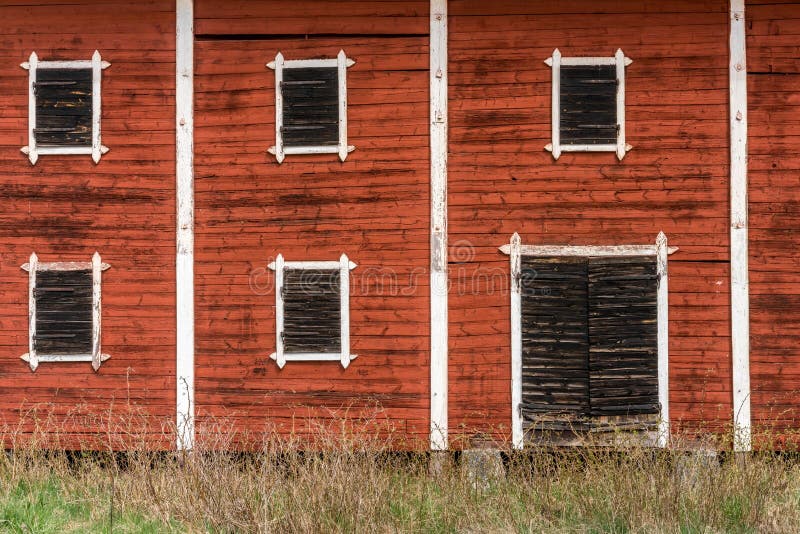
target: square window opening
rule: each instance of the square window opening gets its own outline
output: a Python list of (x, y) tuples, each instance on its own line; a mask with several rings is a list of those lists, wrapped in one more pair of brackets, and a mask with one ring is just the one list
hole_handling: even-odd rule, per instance
[(613, 57), (562, 57), (558, 49), (545, 61), (552, 69), (552, 142), (545, 146), (557, 160), (563, 152), (615, 152), (620, 161), (631, 148), (626, 142), (625, 133), (625, 68), (633, 62), (619, 49)]
[(342, 162), (355, 147), (347, 144), (347, 68), (356, 63), (341, 50), (335, 59), (286, 60), (280, 52), (267, 66), (275, 71), (275, 110), (276, 144), (268, 149), (280, 164), (289, 154), (337, 154)]
[(97, 50), (90, 60), (52, 61), (40, 61), (35, 52), (21, 66), (29, 71), (29, 127), (28, 144), (20, 150), (27, 155), (32, 165), (37, 163), (39, 156), (47, 154), (90, 154), (95, 163), (99, 163), (101, 156), (109, 151), (101, 142), (101, 85), (102, 71), (111, 64), (102, 60)]
[(59, 262), (41, 263), (35, 253), (21, 267), (29, 273), (29, 352), (22, 356), (34, 372), (41, 362), (91, 362), (95, 372), (109, 356), (101, 353), (100, 337), (101, 331), (101, 272), (109, 268), (108, 264), (102, 263), (99, 254), (95, 253), (90, 262)]
[(287, 361), (340, 361), (343, 367), (347, 368), (356, 355), (350, 353), (349, 322), (349, 272), (357, 266), (343, 254), (338, 261), (314, 261), (302, 262), (286, 261), (281, 254), (268, 266), (275, 272), (276, 288), (276, 351), (270, 356), (282, 369)]

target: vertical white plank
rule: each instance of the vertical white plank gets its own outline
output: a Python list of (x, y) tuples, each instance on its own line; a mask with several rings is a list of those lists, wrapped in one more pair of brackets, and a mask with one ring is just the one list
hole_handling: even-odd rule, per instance
[(559, 49), (554, 49), (550, 62), (552, 72), (551, 95), (551, 140), (552, 144), (551, 151), (554, 159), (558, 160), (561, 154), (560, 139), (560, 76), (561, 54)]
[(194, 292), (193, 267), (194, 237), (193, 127), (193, 0), (177, 0), (176, 5), (176, 185), (177, 207), (176, 296), (177, 337), (176, 342), (176, 398), (177, 450), (193, 449), (195, 436), (194, 419)]
[(38, 58), (36, 53), (32, 52), (29, 58), (28, 64), (29, 74), (29, 107), (28, 111), (29, 119), (29, 125), (27, 153), (31, 164), (35, 165), (38, 159), (38, 154), (34, 131), (36, 124), (36, 108), (35, 85), (37, 78), (37, 74)]
[(36, 301), (34, 292), (36, 285), (36, 277), (38, 265), (38, 258), (36, 254), (32, 253), (29, 259), (29, 348), (28, 359), (29, 365), (32, 371), (36, 370), (38, 366), (38, 359), (35, 347), (36, 325)]
[(522, 395), (522, 337), (521, 314), (521, 237), (515, 232), (510, 240), (510, 281), (511, 355), (511, 380), (512, 444), (515, 449), (522, 449), (524, 445), (523, 424), (521, 411)]
[(92, 77), (93, 81), (92, 98), (92, 158), (95, 164), (99, 163), (102, 154), (101, 149), (101, 113), (102, 93), (101, 89), (102, 67), (102, 61), (99, 51), (95, 50), (92, 57)]
[(616, 74), (618, 85), (616, 98), (617, 116), (617, 122), (619, 130), (617, 136), (617, 147), (616, 152), (618, 160), (622, 160), (626, 153), (625, 118), (625, 81), (626, 59), (622, 50), (618, 49), (615, 54)]
[(730, 54), (729, 75), (730, 171), (731, 235), (731, 323), (734, 447), (735, 451), (751, 451), (750, 372), (748, 242), (747, 169), (747, 92), (745, 5), (744, 0), (730, 0), (730, 33), (729, 40)]
[(431, 184), (431, 250), (430, 299), (431, 313), (430, 408), (431, 412), (430, 445), (432, 450), (446, 450), (448, 446), (448, 341), (447, 200), (448, 113), (447, 39), (448, 35), (447, 12), (447, 0), (430, 0), (430, 112)]
[(669, 421), (669, 385), (668, 324), (669, 319), (668, 312), (668, 243), (664, 232), (659, 232), (656, 241), (656, 256), (658, 283), (657, 296), (657, 334), (658, 384), (659, 400), (661, 407), (658, 432), (658, 446), (664, 448), (669, 445), (670, 430)]
[(346, 369), (349, 365), (351, 360), (350, 355), (350, 326), (349, 299), (350, 287), (349, 280), (350, 262), (347, 256), (343, 253), (340, 258), (340, 310), (341, 316), (340, 337), (341, 361), (342, 367)]
[(102, 319), (101, 298), (102, 263), (99, 253), (95, 252), (92, 257), (92, 360), (92, 367), (96, 373), (99, 369), (102, 361), (101, 356), (101, 317)]
[(282, 136), (283, 106), (281, 86), (283, 79), (284, 56), (279, 51), (274, 61), (275, 79), (275, 120), (276, 144), (274, 150), (277, 162), (280, 164), (285, 158), (284, 146)]
[(347, 59), (344, 51), (340, 50), (337, 56), (338, 79), (339, 101), (339, 136), (338, 155), (340, 160), (345, 162), (348, 152), (347, 127), (347, 83), (346, 79), (347, 73)]
[(274, 262), (275, 278), (276, 310), (275, 308), (276, 320), (276, 361), (279, 368), (281, 369), (285, 366), (286, 362), (283, 339), (284, 323), (284, 307), (283, 298), (284, 276), (284, 257), (279, 253)]

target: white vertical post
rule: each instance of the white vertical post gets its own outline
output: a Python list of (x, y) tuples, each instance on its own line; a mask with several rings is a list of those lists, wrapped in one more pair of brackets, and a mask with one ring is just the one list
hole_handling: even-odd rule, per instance
[(282, 91), (281, 87), (283, 80), (284, 57), (281, 52), (278, 52), (274, 61), (267, 66), (275, 69), (275, 131), (276, 137), (275, 154), (277, 162), (280, 163), (285, 159), (285, 155), (282, 136), (283, 106)]
[(521, 299), (522, 274), (521, 265), (521, 238), (515, 231), (510, 242), (510, 298), (511, 336), (511, 390), (512, 432), (512, 444), (515, 449), (522, 449), (524, 445), (523, 425), (521, 409), (522, 397), (522, 354)]
[(735, 451), (751, 451), (750, 370), (748, 242), (747, 156), (747, 88), (745, 6), (744, 0), (730, 0), (730, 29), (729, 44), (730, 50), (729, 81), (730, 165), (730, 226), (731, 314), (731, 329), (734, 447)]
[(556, 48), (553, 52), (551, 57), (544, 61), (551, 67), (551, 145), (544, 147), (551, 151), (554, 159), (558, 159), (561, 155), (560, 138), (560, 77), (561, 55), (560, 50)]
[(347, 59), (344, 51), (340, 50), (337, 56), (338, 82), (339, 100), (339, 133), (338, 156), (341, 161), (345, 161), (348, 153), (347, 126), (347, 84), (346, 80), (347, 70)]
[(448, 446), (448, 279), (447, 268), (448, 262), (447, 239), (447, 172), (448, 140), (447, 50), (448, 24), (447, 0), (430, 0), (430, 106), (431, 188), (431, 235), (430, 239), (431, 255), (430, 294), (431, 317), (430, 406), (431, 413), (430, 444), (432, 450), (446, 450)]
[(617, 111), (617, 126), (619, 130), (617, 134), (617, 144), (616, 153), (619, 161), (623, 159), (627, 151), (625, 131), (625, 74), (626, 66), (630, 61), (625, 56), (622, 50), (618, 49), (615, 54), (615, 59), (617, 83), (616, 105)]
[(670, 431), (669, 424), (669, 388), (668, 323), (669, 319), (668, 312), (668, 242), (664, 232), (659, 232), (656, 241), (656, 259), (658, 283), (657, 294), (657, 347), (658, 369), (658, 391), (660, 406), (660, 414), (657, 443), (659, 447), (666, 448), (669, 444)]
[(93, 83), (92, 96), (92, 158), (95, 164), (99, 163), (102, 154), (101, 145), (101, 128), (102, 92), (101, 88), (102, 70), (103, 70), (101, 57), (99, 51), (96, 49), (92, 56), (92, 79)]
[(29, 348), (28, 359), (29, 365), (32, 371), (36, 371), (38, 364), (38, 359), (35, 347), (36, 325), (36, 301), (34, 293), (36, 286), (36, 277), (38, 265), (38, 258), (36, 254), (32, 253), (29, 259)]
[(36, 107), (35, 86), (37, 79), (38, 56), (35, 52), (31, 52), (28, 63), (29, 75), (29, 86), (28, 113), (29, 119), (28, 138), (29, 136), (27, 151), (30, 163), (33, 165), (38, 161), (38, 154), (35, 136), (36, 118)]
[(176, 194), (177, 198), (176, 283), (176, 409), (177, 450), (193, 449), (195, 436), (194, 419), (194, 291), (193, 268), (194, 238), (193, 113), (193, 0), (176, 0)]
[(284, 339), (283, 335), (284, 329), (284, 309), (283, 298), (284, 276), (285, 261), (282, 255), (279, 253), (275, 260), (271, 265), (275, 272), (276, 314), (276, 363), (281, 370), (286, 364), (286, 359), (284, 349)]
[(102, 364), (101, 348), (101, 321), (102, 317), (101, 300), (102, 261), (97, 251), (93, 254), (91, 263), (92, 267), (92, 363), (92, 367), (96, 373)]
[(351, 360), (350, 352), (349, 313), (349, 299), (350, 287), (349, 280), (350, 262), (346, 254), (343, 253), (340, 258), (340, 267), (339, 271), (340, 279), (340, 311), (341, 315), (340, 324), (340, 337), (341, 361), (342, 367), (346, 369), (349, 365)]

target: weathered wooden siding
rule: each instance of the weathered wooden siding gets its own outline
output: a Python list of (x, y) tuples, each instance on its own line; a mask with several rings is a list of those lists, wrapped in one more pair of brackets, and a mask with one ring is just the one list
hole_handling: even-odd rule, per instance
[[(428, 235), (429, 213), (428, 72), (428, 2), (224, 2), (220, 0), (196, 1), (196, 178), (197, 404), (201, 433), (210, 418), (222, 418), (239, 430), (306, 434), (310, 424), (334, 422), (346, 416), (365, 423), (374, 419), (408, 436), (427, 440), (429, 361)], [(351, 351), (359, 356), (344, 370), (338, 362), (288, 362), (282, 371), (268, 356), (275, 350), (274, 277), (266, 265), (280, 253), (289, 261), (336, 260), (344, 252), (359, 266), (351, 272)], [(280, 50), (287, 59), (332, 58), (342, 49), (357, 63), (348, 69), (348, 143), (357, 147), (342, 164), (335, 155), (289, 155), (280, 166), (265, 150), (275, 143), (274, 72), (264, 67)]]
[[(162, 422), (175, 419), (174, 378), (174, 234), (174, 1), (151, 0), (144, 2), (22, 1), (0, 9), (0, 95), (0, 258), (0, 423), (4, 430), (29, 432), (35, 426), (34, 414), (57, 425), (49, 428), (65, 447), (96, 444), (140, 430), (138, 417), (123, 423), (129, 412), (155, 415), (148, 438), (168, 447), (170, 442), (161, 438)], [(89, 363), (42, 363), (34, 374), (19, 357), (28, 350), (28, 276), (20, 267), (34, 250), (42, 261), (89, 261), (96, 250), (112, 268), (103, 274), (103, 351), (111, 355), (96, 374)], [(89, 156), (41, 156), (34, 167), (19, 149), (28, 143), (28, 72), (19, 66), (34, 50), (41, 59), (90, 59), (96, 48), (112, 66), (103, 72), (102, 140), (111, 150), (96, 166)], [(109, 425), (108, 416), (111, 411), (117, 420)]]
[(800, 316), (800, 236), (797, 231), (800, 220), (800, 194), (798, 146), (800, 142), (800, 101), (798, 94), (800, 78), (800, 2), (748, 2), (746, 6), (748, 66), (749, 148), (748, 180), (749, 186), (751, 329), (752, 416), (756, 432), (795, 429), (800, 423)]
[[(670, 398), (672, 419), (680, 425), (709, 428), (729, 424), (731, 413), (729, 306), (727, 68), (727, 2), (678, 0), (633, 2), (574, 0), (556, 3), (505, 0), (484, 3), (458, 0), (450, 1), (450, 111), (449, 204), (450, 274), (454, 284), (450, 296), (450, 432), (471, 435), (488, 432), (507, 437), (510, 433), (510, 360), (508, 258), (497, 250), (516, 230), (529, 244), (650, 244), (661, 229), (680, 251), (670, 257)], [(557, 162), (542, 148), (550, 141), (551, 71), (543, 62), (557, 47), (564, 56), (612, 56), (618, 47), (634, 62), (626, 71), (626, 139), (635, 148), (619, 163), (613, 153), (563, 154)]]

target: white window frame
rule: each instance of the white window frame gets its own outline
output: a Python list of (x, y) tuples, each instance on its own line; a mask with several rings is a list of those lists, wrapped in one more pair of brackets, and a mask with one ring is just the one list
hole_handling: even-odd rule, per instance
[[(552, 123), (551, 127), (552, 135), (552, 141), (544, 147), (552, 153), (554, 159), (558, 160), (562, 152), (616, 152), (618, 159), (622, 160), (625, 155), (633, 147), (626, 143), (625, 130), (625, 68), (632, 63), (632, 59), (625, 56), (622, 50), (618, 49), (613, 57), (562, 57), (560, 51), (556, 47), (551, 57), (544, 62), (552, 68)], [(616, 103), (618, 131), (616, 144), (595, 145), (577, 144), (561, 144), (560, 137), (560, 69), (561, 65), (570, 66), (601, 66), (615, 65), (618, 82)]]
[(510, 294), (511, 322), (511, 366), (512, 444), (515, 449), (522, 449), (524, 445), (523, 420), (521, 411), (522, 395), (522, 289), (521, 277), (522, 271), (521, 260), (522, 256), (531, 257), (561, 256), (566, 257), (616, 257), (655, 256), (658, 281), (657, 298), (657, 326), (658, 392), (661, 408), (656, 441), (657, 447), (666, 448), (669, 443), (669, 367), (668, 344), (668, 256), (677, 251), (677, 247), (668, 247), (667, 236), (660, 231), (653, 245), (589, 246), (522, 245), (519, 233), (514, 233), (509, 243), (500, 247), (501, 252), (510, 256), (511, 289)]
[[(275, 155), (278, 164), (282, 163), (286, 155), (295, 154), (325, 154), (329, 153), (338, 154), (340, 160), (345, 161), (348, 153), (354, 151), (355, 147), (347, 144), (347, 85), (346, 78), (347, 68), (355, 64), (353, 59), (347, 58), (344, 51), (340, 50), (336, 58), (332, 59), (285, 60), (281, 52), (277, 53), (275, 60), (268, 63), (267, 67), (275, 71), (275, 122), (276, 144), (268, 149), (269, 154)], [(283, 70), (294, 68), (331, 68), (332, 66), (338, 68), (339, 120), (339, 140), (337, 145), (325, 146), (313, 146), (285, 147), (281, 130), (283, 125), (283, 106), (281, 86), (283, 79)]]
[[(35, 372), (40, 362), (91, 362), (94, 371), (98, 371), (102, 362), (108, 360), (110, 356), (101, 352), (101, 284), (102, 272), (108, 269), (110, 265), (102, 262), (99, 253), (95, 252), (90, 262), (55, 262), (47, 263), (39, 262), (36, 254), (32, 252), (28, 263), (23, 264), (21, 268), (29, 273), (29, 352), (22, 355), (21, 359), (29, 363), (31, 370)], [(37, 353), (35, 349), (36, 321), (36, 300), (34, 294), (37, 272), (48, 271), (74, 271), (78, 270), (92, 270), (92, 353), (57, 355)]]
[[(31, 164), (35, 165), (40, 155), (56, 154), (61, 155), (78, 155), (87, 154), (91, 156), (95, 164), (99, 163), (101, 156), (110, 150), (101, 143), (101, 87), (102, 71), (110, 66), (109, 62), (103, 60), (96, 49), (90, 60), (54, 61), (39, 61), (37, 54), (32, 52), (27, 62), (23, 62), (20, 66), (29, 71), (29, 110), (28, 145), (21, 148), (22, 152), (28, 155)], [(34, 87), (37, 79), (37, 72), (38, 68), (76, 69), (92, 69), (93, 74), (92, 103), (92, 145), (86, 147), (64, 146), (53, 146), (41, 147), (37, 146), (34, 131), (36, 124), (36, 99)]]
[[(338, 261), (286, 261), (279, 253), (274, 262), (269, 263), (269, 268), (275, 272), (276, 316), (276, 352), (271, 354), (270, 358), (276, 361), (279, 368), (283, 368), (287, 361), (340, 361), (343, 368), (347, 368), (351, 361), (358, 356), (350, 353), (349, 282), (349, 272), (358, 265), (351, 261), (343, 253)], [(291, 269), (323, 270), (338, 271), (340, 275), (340, 353), (294, 353), (285, 351), (282, 335), (284, 328), (284, 305), (282, 292), (283, 288), (284, 272), (286, 268)]]

